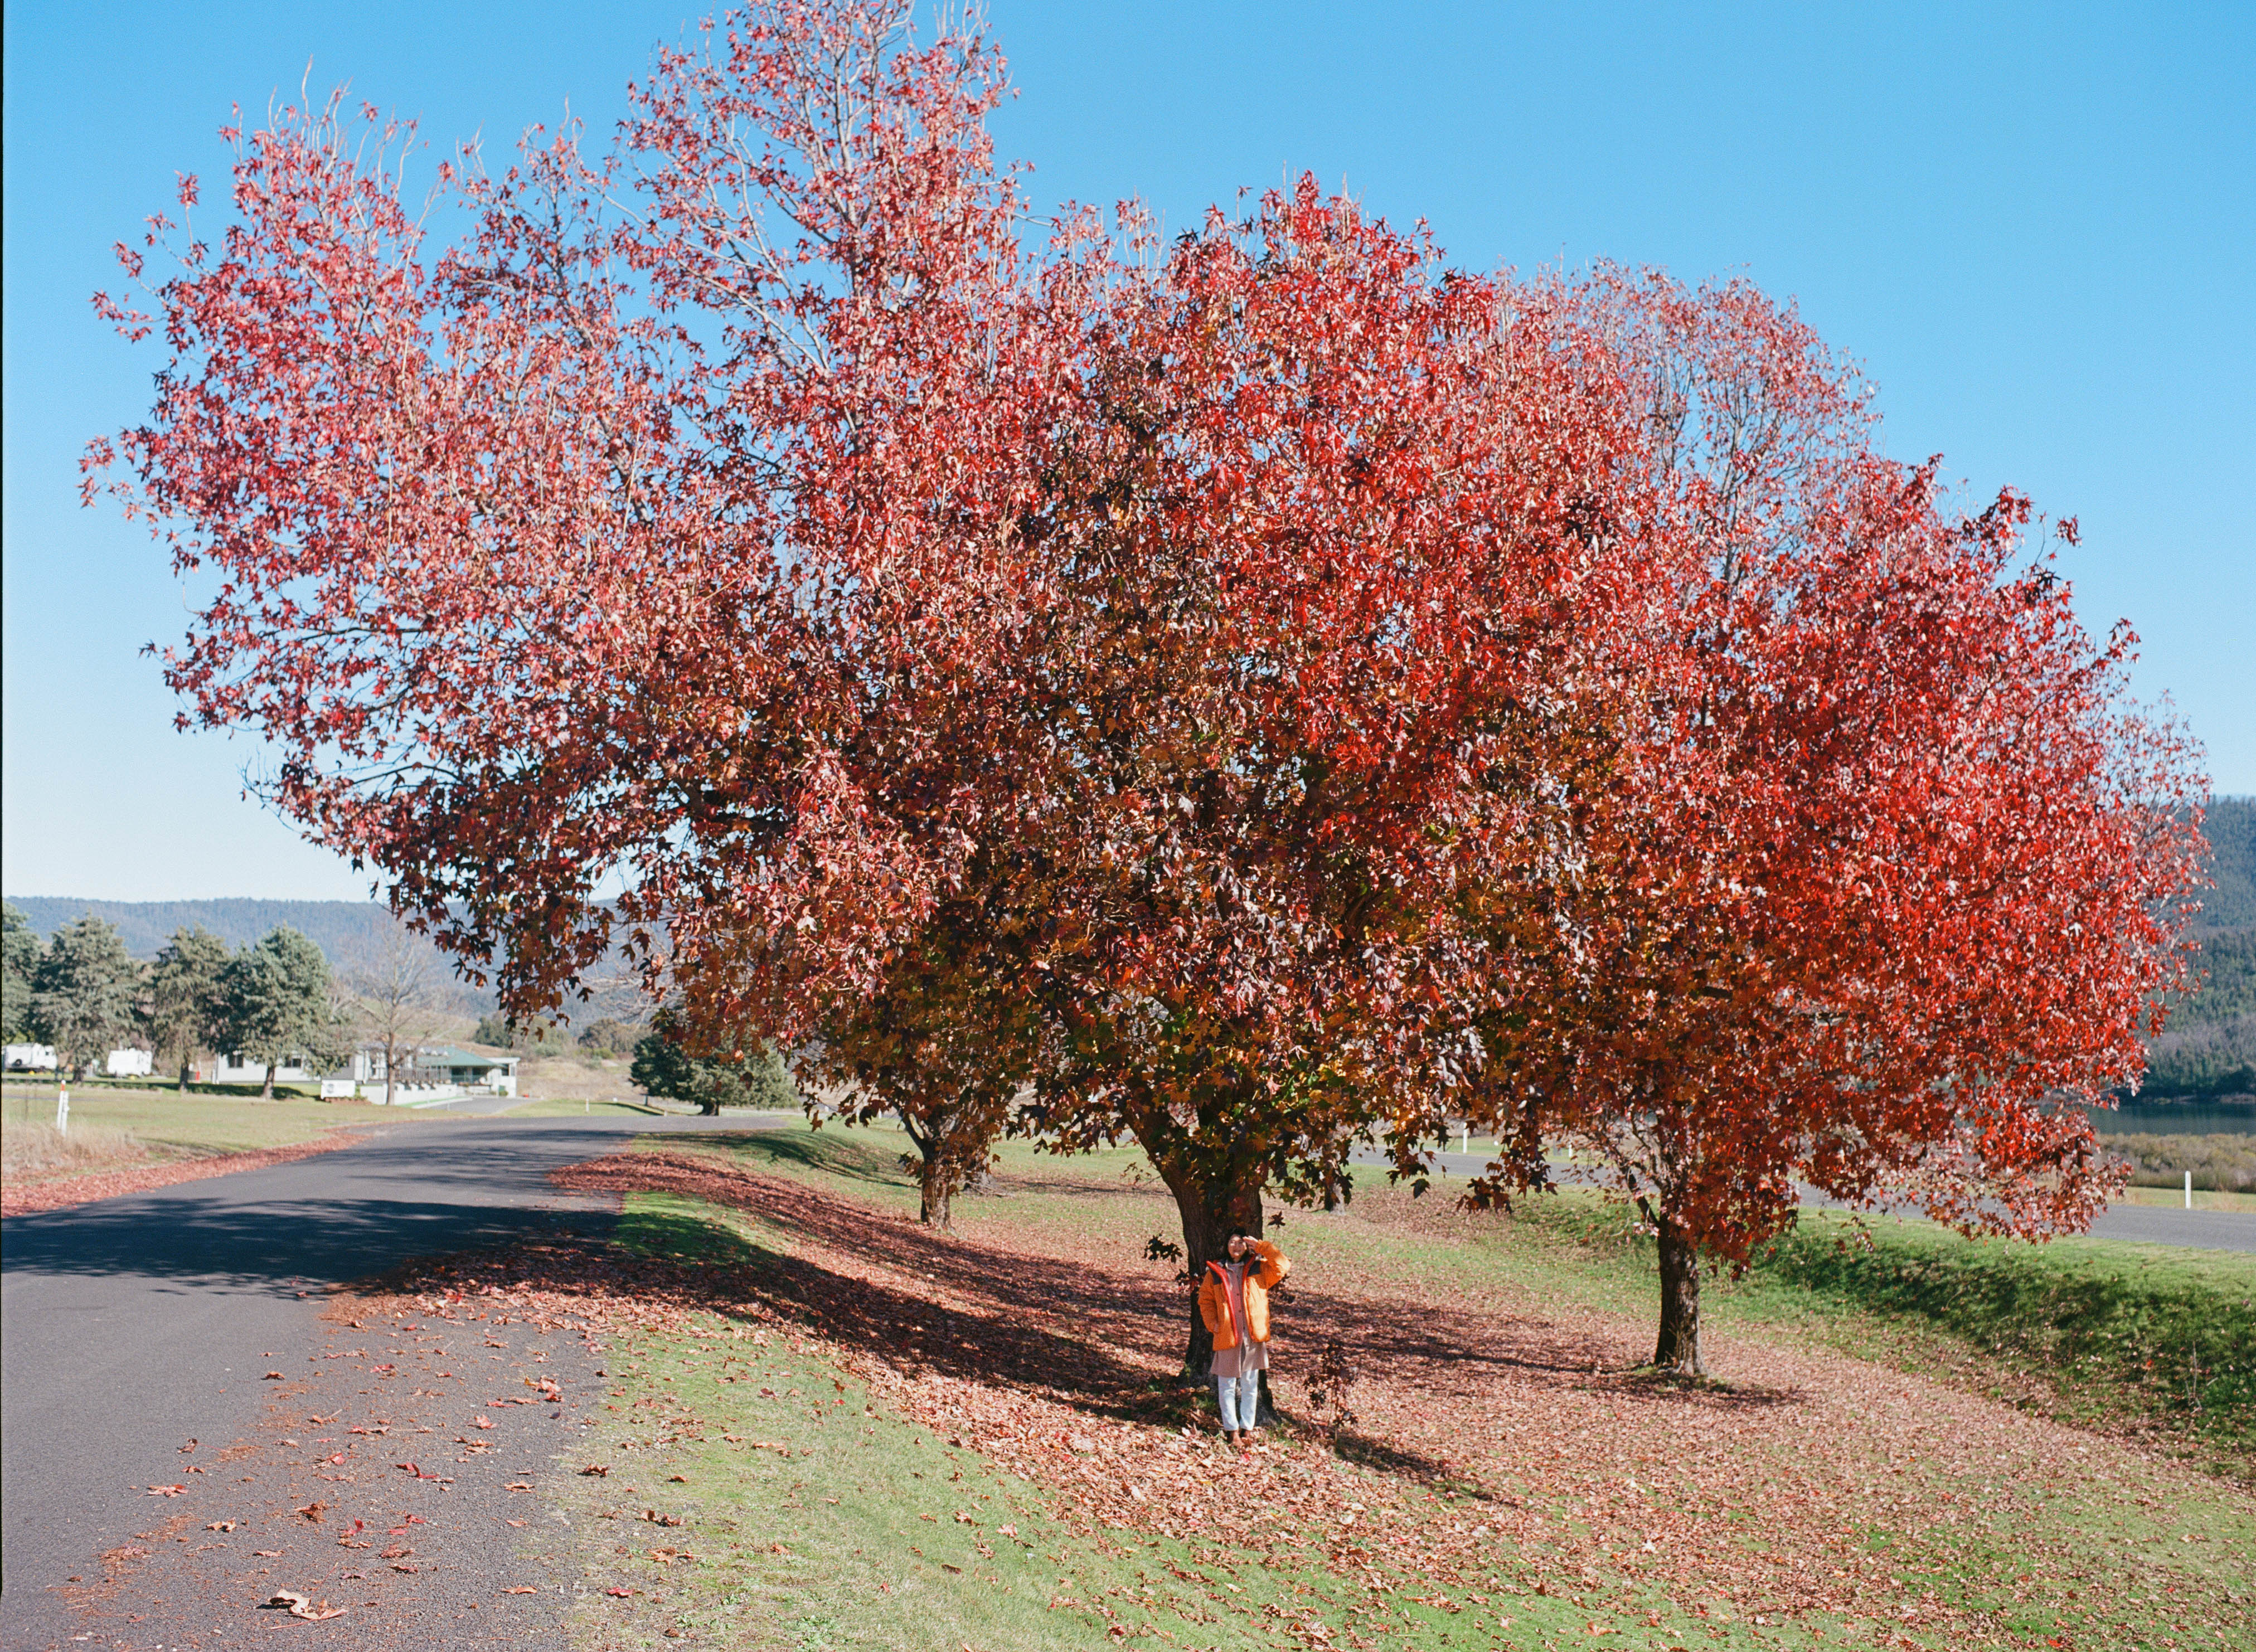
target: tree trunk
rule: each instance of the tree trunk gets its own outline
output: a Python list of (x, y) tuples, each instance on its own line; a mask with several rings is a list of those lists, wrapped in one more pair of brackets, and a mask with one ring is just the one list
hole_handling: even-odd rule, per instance
[(952, 1228), (952, 1178), (936, 1145), (928, 1146), (920, 1142), (923, 1152), (920, 1168), (920, 1222), (945, 1232)]
[(1700, 1259), (1696, 1247), (1681, 1229), (1664, 1216), (1659, 1223), (1659, 1260), (1661, 1293), (1659, 1332), (1653, 1364), (1660, 1370), (1696, 1376), (1705, 1375), (1700, 1341)]
[[(1203, 1282), (1209, 1262), (1227, 1261), (1229, 1237), (1235, 1233), (1261, 1234), (1263, 1219), (1259, 1185), (1244, 1177), (1202, 1176), (1195, 1168), (1180, 1163), (1157, 1166), (1177, 1202), (1184, 1237), (1187, 1269), (1195, 1282)], [(1186, 1382), (1204, 1382), (1210, 1374), (1214, 1340), (1199, 1313), (1195, 1293), (1189, 1304), (1189, 1333), (1180, 1378)], [(1263, 1409), (1266, 1410), (1267, 1390), (1265, 1374), (1263, 1382)]]
[(926, 1127), (906, 1107), (897, 1111), (904, 1128), (919, 1154), (920, 1221), (924, 1225), (947, 1231), (951, 1226), (952, 1205), (950, 1178), (941, 1149), (943, 1138), (941, 1129)]
[(273, 1096), (276, 1072), (279, 1059), (278, 1056), (269, 1056), (264, 1064), (264, 1079), (262, 1092), (262, 1100), (271, 1100)]
[(184, 1099), (187, 1095), (193, 1061), (194, 1045), (189, 1045), (183, 1048), (178, 1069), (178, 1095)]

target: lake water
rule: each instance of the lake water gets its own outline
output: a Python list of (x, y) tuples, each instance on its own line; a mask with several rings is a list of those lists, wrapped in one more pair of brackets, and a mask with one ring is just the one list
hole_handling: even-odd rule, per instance
[(2239, 1101), (2142, 1102), (2133, 1100), (2114, 1110), (2091, 1109), (2090, 1115), (2095, 1129), (2103, 1135), (2123, 1134), (2192, 1135), (2232, 1134), (2256, 1135), (2256, 1100)]

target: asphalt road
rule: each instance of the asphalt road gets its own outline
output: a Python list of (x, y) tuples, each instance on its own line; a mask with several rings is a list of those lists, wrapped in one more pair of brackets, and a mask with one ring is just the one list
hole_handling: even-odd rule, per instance
[[(2256, 1252), (2256, 1214), (2119, 1205), (2112, 1206), (2095, 1222), (2090, 1236), (2104, 1239), (2200, 1248)], [(1483, 1155), (1449, 1152), (1438, 1155), (1437, 1163), (1454, 1177), (1470, 1177), (1485, 1170), (1489, 1160)], [(1357, 1155), (1358, 1163), (1385, 1164), (1385, 1157), (1374, 1152)], [(1813, 1206), (1838, 1207), (1835, 1203), (1810, 1193), (1804, 1201)], [(1577, 1179), (1568, 1166), (1553, 1167), (1560, 1180)]]
[[(610, 1217), (547, 1185), (546, 1173), (650, 1131), (748, 1127), (738, 1114), (724, 1120), (385, 1121), (364, 1143), (287, 1163), (6, 1221), (0, 1227), (0, 1648), (175, 1645), (193, 1630), (198, 1644), (223, 1644), (257, 1626), (236, 1599), (216, 1620), (194, 1576), (175, 1578), (169, 1606), (134, 1606), (110, 1555), (186, 1541), (217, 1514), (218, 1493), (270, 1502), (305, 1483), (313, 1465), (283, 1458), (292, 1410), (355, 1402), (335, 1380), (322, 1397), (316, 1380), (364, 1367), (326, 1365), (325, 1290), (402, 1262), (566, 1227), (599, 1230)], [(490, 1574), (503, 1571), (522, 1534), (497, 1516), (458, 1536), (456, 1571), (476, 1573), (483, 1542)], [(560, 1436), (534, 1464), (530, 1425), (495, 1461), (495, 1492), (563, 1450)], [(491, 1643), (469, 1613), (461, 1626), (419, 1624), (412, 1638), (420, 1646)], [(519, 1346), (507, 1358), (539, 1358), (541, 1374), (593, 1374), (569, 1348)], [(350, 1644), (401, 1644), (397, 1635), (367, 1641), (357, 1624), (341, 1637)], [(429, 1407), (433, 1428), (475, 1426)], [(150, 1487), (187, 1485), (179, 1497), (151, 1497)], [(502, 1372), (479, 1351), (478, 1376)], [(463, 1506), (478, 1475), (463, 1469)], [(231, 1452), (224, 1474), (211, 1451)], [(334, 1643), (344, 1622), (320, 1629)]]

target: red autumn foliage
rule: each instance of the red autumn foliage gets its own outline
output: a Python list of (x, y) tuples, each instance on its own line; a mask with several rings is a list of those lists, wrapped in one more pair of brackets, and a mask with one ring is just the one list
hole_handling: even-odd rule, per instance
[[(1473, 278), (1309, 183), (1160, 247), (1132, 212), (1112, 239), (1069, 210), (1031, 248), (1017, 173), (997, 167), (983, 122), (1004, 91), (1001, 58), (976, 35), (914, 39), (901, 0), (770, 0), (659, 56), (610, 155), (539, 132), (499, 177), (464, 153), (419, 212), (404, 200), (405, 130), (356, 133), (336, 103), (239, 135), (226, 235), (185, 243), (153, 299), (170, 352), (150, 421), (88, 457), (208, 593), (167, 673), (200, 724), (255, 728), (280, 749), (272, 800), (311, 834), (387, 875), (396, 902), (527, 1014), (551, 1008), (621, 934), (695, 1039), (771, 1038), (928, 1134), (928, 1212), (1031, 1093), (1061, 1149), (1133, 1135), (1174, 1192), (1195, 1270), (1262, 1200), (1336, 1196), (1353, 1144), (1386, 1133), (1406, 1167), (1443, 1108), (1498, 1122), (1519, 1143), (1497, 1186), (1540, 1183), (1547, 1136), (1592, 1144), (1652, 1215), (1672, 1269), (1663, 1359), (1696, 1366), (1696, 1254), (1735, 1260), (1790, 1215), (1797, 1177), (1855, 1200), (1907, 1191), (1963, 1224), (2031, 1233), (2080, 1222), (2101, 1191), (2087, 1127), (2045, 1101), (2129, 1076), (2140, 1009), (2179, 968), (2166, 903), (2191, 876), (2190, 756), (2119, 704), (2126, 637), (2094, 650), (2048, 571), (2021, 561), (2020, 499), (1961, 519), (1921, 472), (1872, 457), (1861, 401), (1803, 327), (1744, 288), (1697, 296), (1608, 271), (1577, 284)], [(158, 323), (102, 298), (129, 337)]]
[(2185, 974), (2182, 902), (2200, 880), (2196, 755), (2181, 734), (2140, 720), (2122, 699), (2129, 634), (2092, 645), (2048, 563), (2021, 553), (2031, 507), (2011, 491), (1970, 516), (1950, 510), (1928, 467), (1902, 467), (1873, 456), (1861, 393), (1794, 315), (1742, 286), (1692, 293), (1664, 280), (1604, 271), (1563, 299), (1612, 336), (1648, 418), (1646, 523), (1669, 599), (1574, 803), (1569, 869), (1543, 882), (1514, 882), (1495, 906), (1517, 968), (1495, 976), (1482, 1022), (1492, 1052), (1463, 1107), (1516, 1144), (1488, 1192), (1541, 1184), (1543, 1141), (1563, 1136), (1594, 1152), (1660, 1236), (1664, 1300), (1656, 1363), (1697, 1372), (1699, 1255), (1735, 1265), (1792, 1220), (1801, 1183), (1851, 1204), (1908, 1203), (1967, 1232), (2037, 1235), (2083, 1228), (2115, 1187), (2082, 1111), (2142, 1071), (2139, 1030)]

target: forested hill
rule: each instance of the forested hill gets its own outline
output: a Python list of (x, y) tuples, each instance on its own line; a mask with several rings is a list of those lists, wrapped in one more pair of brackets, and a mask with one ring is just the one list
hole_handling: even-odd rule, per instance
[(2256, 798), (2219, 799), (2208, 812), (2203, 826), (2213, 849), (2210, 871), (2215, 887), (2200, 892), (2203, 906), (2196, 930), (2203, 948), (2197, 963), (2206, 977), (2201, 988), (2172, 1006), (2165, 1032), (2150, 1044), (2142, 1095), (2150, 1100), (2219, 1100), (2256, 1095)]
[[(64, 924), (88, 913), (116, 926), (134, 957), (152, 958), (177, 930), (200, 924), (236, 948), (253, 943), (278, 926), (289, 925), (313, 939), (340, 974), (376, 967), (397, 922), (384, 905), (371, 902), (265, 900), (243, 898), (135, 903), (66, 897), (8, 896), (43, 939)], [(451, 961), (420, 937), (410, 937), (412, 944), (427, 953), (431, 981), (453, 1008), (472, 1014), (493, 1008), (491, 995), (457, 980)]]
[[(7, 896), (43, 940), (60, 926), (88, 913), (116, 926), (133, 957), (152, 959), (176, 931), (200, 924), (236, 948), (250, 945), (279, 925), (289, 925), (313, 939), (340, 974), (377, 968), (397, 922), (384, 905), (373, 902), (264, 900), (243, 898), (136, 903), (66, 897)], [(637, 976), (617, 949), (590, 976), (591, 999), (570, 1009), (574, 1023), (605, 1016), (632, 1019), (647, 1012)], [(491, 990), (474, 988), (456, 976), (453, 960), (422, 938), (410, 934), (409, 943), (426, 955), (430, 988), (448, 1010), (477, 1016), (496, 1007)]]
[(2256, 928), (2256, 797), (2218, 799), (2208, 811), (2203, 827), (2212, 847), (2211, 875), (2217, 887), (2203, 891), (2202, 926), (2216, 930), (2242, 930)]

